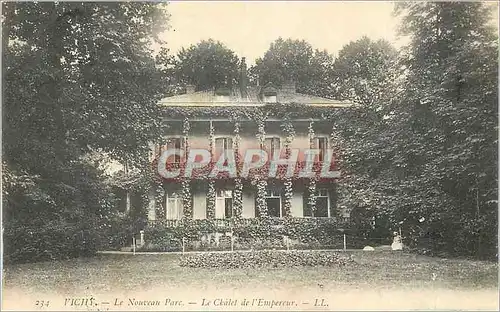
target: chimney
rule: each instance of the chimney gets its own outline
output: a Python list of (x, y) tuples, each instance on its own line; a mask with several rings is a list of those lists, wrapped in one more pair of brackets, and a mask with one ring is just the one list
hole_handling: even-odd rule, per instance
[(246, 94), (247, 82), (247, 71), (246, 58), (244, 57), (242, 57), (240, 67), (239, 87), (241, 92), (242, 96), (245, 96)]
[(195, 92), (196, 88), (194, 85), (190, 84), (186, 85), (186, 94), (191, 94)]
[(296, 84), (294, 80), (290, 79), (283, 83), (281, 87), (281, 91), (285, 93), (296, 93)]

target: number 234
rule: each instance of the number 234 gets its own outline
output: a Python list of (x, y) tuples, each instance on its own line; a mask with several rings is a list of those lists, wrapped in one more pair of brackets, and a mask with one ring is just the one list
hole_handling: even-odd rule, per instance
[(49, 301), (42, 300), (39, 300), (35, 301), (35, 306), (40, 307), (48, 307), (49, 305)]

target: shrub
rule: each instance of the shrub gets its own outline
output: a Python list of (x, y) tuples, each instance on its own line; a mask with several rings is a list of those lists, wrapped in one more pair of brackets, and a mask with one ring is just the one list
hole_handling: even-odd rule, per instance
[[(255, 218), (250, 220), (245, 223), (235, 222), (234, 227), (218, 225), (214, 219), (194, 220), (184, 220), (176, 226), (171, 226), (167, 223), (159, 222), (148, 226), (145, 231), (146, 246), (140, 249), (144, 251), (167, 251), (182, 250), (182, 243), (184, 238), (185, 251), (196, 250), (231, 250), (231, 239), (224, 234), (232, 232), (234, 239), (233, 250), (287, 249), (287, 247), (294, 249), (339, 249), (343, 247), (343, 237), (338, 225), (333, 219), (314, 218), (264, 219)], [(213, 239), (216, 233), (222, 234), (217, 245)], [(290, 239), (287, 245), (286, 236)], [(207, 240), (207, 236), (212, 239)]]
[(140, 230), (144, 229), (146, 227), (144, 218), (134, 217), (129, 215), (117, 214), (112, 214), (98, 232), (100, 239), (100, 249), (115, 250), (119, 249), (122, 247), (132, 245), (132, 236), (138, 236)]
[(157, 225), (145, 228), (146, 245), (141, 248), (141, 250), (146, 251), (178, 251), (182, 250), (182, 234), (183, 229), (180, 227), (169, 227), (162, 225)]
[(312, 251), (313, 252), (283, 251), (268, 251), (235, 252), (225, 253), (202, 253), (183, 256), (180, 261), (180, 266), (196, 268), (216, 268), (229, 269), (233, 268), (282, 267), (317, 266), (342, 266), (354, 262), (350, 257), (344, 256), (337, 253)]
[(52, 260), (66, 259), (84, 256), (89, 256), (94, 255), (97, 250), (97, 244), (98, 238), (94, 231), (78, 225), (70, 225), (54, 222), (43, 226), (7, 226), (3, 234), (4, 250), (4, 261), (9, 264), (14, 262), (21, 263)]

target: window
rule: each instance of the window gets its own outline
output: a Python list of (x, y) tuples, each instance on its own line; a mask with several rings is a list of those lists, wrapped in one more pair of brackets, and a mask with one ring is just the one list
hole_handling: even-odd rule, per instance
[(277, 95), (275, 94), (265, 94), (264, 97), (264, 102), (267, 103), (276, 103), (277, 101)]
[(215, 214), (215, 218), (219, 219), (226, 218), (231, 218), (233, 215), (233, 191), (231, 190), (223, 189), (219, 189), (216, 193), (216, 201)]
[(262, 93), (263, 97), (263, 101), (266, 103), (276, 103), (277, 101), (277, 89), (271, 85), (267, 85), (267, 86), (263, 88)]
[(268, 189), (266, 192), (266, 200), (268, 212), (268, 215), (272, 217), (282, 217), (282, 209), (281, 190), (279, 189)]
[(319, 151), (318, 159), (320, 162), (323, 161), (326, 156), (326, 154), (328, 147), (328, 138), (326, 137), (315, 137), (313, 143), (313, 148), (318, 149)]
[(166, 219), (171, 220), (178, 220), (182, 218), (183, 212), (182, 196), (179, 192), (171, 191), (166, 190)]
[(332, 217), (332, 206), (331, 193), (328, 189), (324, 188), (319, 188), (316, 192), (316, 196), (315, 210), (313, 214), (310, 208), (308, 202), (309, 199), (307, 195), (304, 196), (304, 216), (313, 217)]
[(316, 217), (330, 217), (330, 202), (329, 193), (327, 189), (319, 189), (317, 190), (316, 201), (316, 209), (314, 215)]
[[(268, 159), (271, 160), (275, 157), (279, 157), (280, 149), (280, 138), (278, 137), (267, 137), (269, 138), (265, 138), (264, 145), (263, 149), (267, 152), (268, 156)], [(279, 156), (274, 156), (277, 155)]]
[[(183, 139), (179, 137), (174, 137), (172, 138), (168, 138), (167, 140), (167, 144), (160, 148), (160, 156), (165, 150), (172, 149), (183, 150)], [(176, 163), (180, 163), (181, 161), (181, 156), (177, 154), (169, 157), (169, 159), (173, 159), (172, 160), (171, 162)]]
[(219, 157), (224, 153), (227, 159), (227, 152), (228, 150), (232, 150), (233, 147), (232, 138), (228, 137), (221, 137), (215, 139), (215, 156), (216, 154), (217, 158)]
[(159, 151), (159, 145), (157, 144), (152, 144), (149, 151), (149, 160), (152, 161), (157, 157), (158, 157)]

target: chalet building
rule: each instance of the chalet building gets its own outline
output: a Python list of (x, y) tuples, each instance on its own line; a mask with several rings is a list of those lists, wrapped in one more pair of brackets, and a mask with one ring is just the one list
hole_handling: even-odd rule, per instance
[[(293, 81), (282, 85), (249, 86), (246, 80), (244, 59), (238, 86), (198, 91), (191, 85), (187, 86), (185, 94), (164, 98), (159, 102), (165, 109), (164, 121), (169, 128), (163, 141), (151, 145), (150, 157), (155, 172), (159, 166), (170, 170), (179, 169), (181, 173), (186, 171), (187, 154), (193, 150), (208, 150), (211, 162), (194, 174), (168, 178), (157, 175), (156, 183), (149, 195), (148, 219), (151, 224), (161, 222), (175, 227), (183, 218), (195, 219), (213, 219), (225, 225), (235, 219), (246, 221), (256, 218), (328, 218), (344, 222), (349, 216), (348, 208), (339, 206), (337, 192), (338, 174), (328, 178), (299, 176), (307, 158), (305, 150), (312, 148), (320, 150), (313, 160), (320, 163), (326, 155), (335, 155), (336, 142), (332, 142), (332, 128), (335, 111), (351, 107), (352, 103), (298, 93)], [(248, 150), (265, 150), (269, 157), (267, 163), (247, 176), (241, 174), (241, 166)], [(270, 175), (270, 159), (286, 159), (292, 150), (298, 154), (296, 166), (291, 176), (286, 177), (281, 169), (280, 174)], [(238, 164), (236, 176), (223, 172), (213, 175), (207, 174), (219, 158), (231, 152)], [(172, 155), (167, 159), (161, 159), (161, 155), (169, 149), (182, 150), (184, 155)]]

